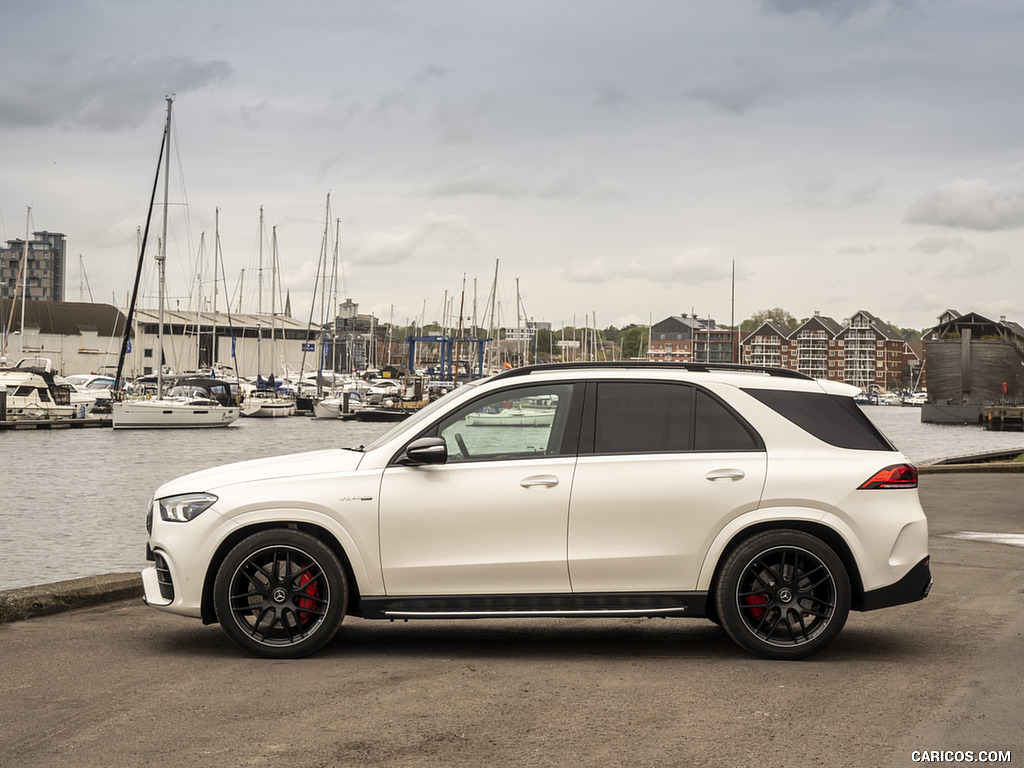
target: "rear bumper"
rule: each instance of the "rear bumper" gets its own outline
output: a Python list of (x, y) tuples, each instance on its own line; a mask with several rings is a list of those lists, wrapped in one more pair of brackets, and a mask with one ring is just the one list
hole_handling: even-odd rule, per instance
[(930, 571), (930, 556), (927, 556), (911, 569), (904, 578), (894, 584), (865, 593), (860, 611), (866, 611), (919, 601), (927, 597), (932, 585), (932, 577)]

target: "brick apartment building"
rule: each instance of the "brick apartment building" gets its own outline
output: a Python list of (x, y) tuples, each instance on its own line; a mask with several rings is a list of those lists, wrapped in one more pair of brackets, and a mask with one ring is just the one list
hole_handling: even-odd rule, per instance
[(775, 366), (798, 371), (812, 377), (842, 381), (864, 389), (875, 387), (885, 391), (895, 385), (910, 386), (919, 374), (922, 361), (914, 348), (886, 323), (870, 313), (860, 309), (845, 325), (817, 312), (795, 330), (769, 320), (740, 341), (741, 361), (746, 364)]

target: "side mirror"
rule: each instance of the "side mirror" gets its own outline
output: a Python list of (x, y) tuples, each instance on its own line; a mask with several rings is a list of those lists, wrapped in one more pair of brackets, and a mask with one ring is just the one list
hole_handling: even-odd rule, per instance
[(406, 466), (413, 466), (437, 464), (438, 465), (446, 463), (448, 456), (447, 445), (443, 439), (438, 437), (424, 437), (413, 441), (408, 445), (403, 454), (397, 463)]

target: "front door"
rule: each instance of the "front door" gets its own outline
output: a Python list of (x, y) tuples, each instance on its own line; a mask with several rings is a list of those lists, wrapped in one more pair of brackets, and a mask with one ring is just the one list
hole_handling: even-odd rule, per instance
[(569, 498), (574, 469), (578, 411), (573, 408), (573, 384), (510, 387), (476, 400), (422, 433), (444, 438), (450, 455), (446, 464), (415, 467), (392, 465), (384, 471), (380, 496), (381, 563), (387, 595), (456, 595), (566, 593), (570, 591), (566, 557)]

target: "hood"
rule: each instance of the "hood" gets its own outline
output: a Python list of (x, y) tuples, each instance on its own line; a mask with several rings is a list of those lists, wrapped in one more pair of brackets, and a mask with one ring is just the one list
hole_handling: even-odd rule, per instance
[(229, 464), (185, 475), (162, 485), (154, 494), (155, 498), (194, 492), (211, 492), (226, 486), (257, 480), (266, 480), (351, 471), (356, 469), (364, 456), (362, 452), (343, 449), (327, 449), (323, 450), (245, 461)]

